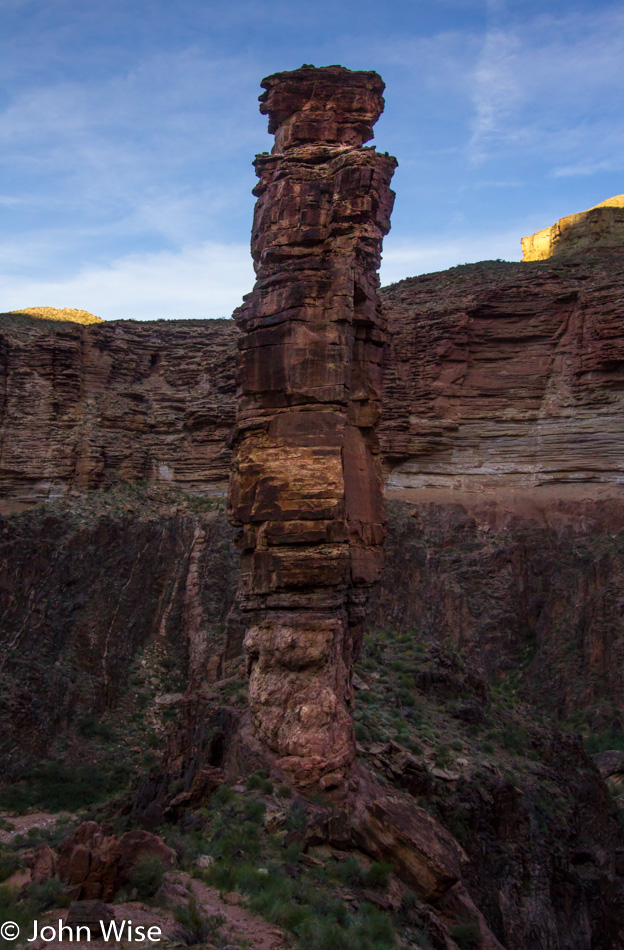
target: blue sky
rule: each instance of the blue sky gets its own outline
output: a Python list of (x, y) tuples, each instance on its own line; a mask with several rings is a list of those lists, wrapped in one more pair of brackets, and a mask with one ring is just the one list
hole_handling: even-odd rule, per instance
[(0, 0), (0, 311), (35, 305), (82, 307), (106, 318), (212, 317), (228, 315), (254, 283), (248, 247), (253, 203), (253, 155), (272, 146), (256, 101), (262, 76), (306, 63), (378, 70), (386, 82), (386, 110), (376, 128), (376, 146), (398, 156), (393, 227), (385, 242), (382, 283), (485, 258), (520, 259), (520, 237), (624, 190), (624, 3), (509, 0), (219, 0)]

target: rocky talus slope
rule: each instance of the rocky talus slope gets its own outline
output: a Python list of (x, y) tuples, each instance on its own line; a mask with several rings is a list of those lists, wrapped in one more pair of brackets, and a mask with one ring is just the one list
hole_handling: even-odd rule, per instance
[[(620, 947), (624, 842), (617, 807), (574, 731), (562, 731), (540, 713), (550, 704), (550, 689), (538, 690), (528, 703), (523, 685), (533, 680), (542, 645), (513, 642), (501, 617), (499, 663), (494, 671), (472, 661), (478, 652), (450, 642), (449, 609), (454, 594), (471, 601), (461, 614), (493, 611), (516, 550), (539, 539), (515, 537), (512, 529), (488, 532), (484, 554), (482, 531), (457, 509), (445, 525), (432, 507), (391, 502), (387, 562), (377, 616), (368, 630), (356, 672), (355, 718), (359, 755), (385, 794), (413, 795), (414, 803), (455, 839), (456, 869), (438, 853), (427, 891), (409, 887), (370, 861), (393, 865), (392, 848), (382, 855), (361, 831), (355, 847), (343, 813), (329, 819), (326, 810), (255, 777), (246, 798), (240, 791), (240, 767), (227, 751), (247, 705), (244, 657), (223, 655), (239, 562), (224, 511), (174, 491), (119, 485), (106, 491), (78, 493), (4, 520), (0, 560), (1, 615), (4, 619), (0, 718), (2, 763), (15, 782), (0, 798), (0, 807), (75, 807), (112, 794), (153, 769), (142, 786), (146, 808), (129, 817), (118, 833), (140, 824), (165, 835), (187, 861), (190, 848), (216, 856), (206, 880), (263, 908), (273, 922), (299, 929), (310, 892), (337, 887), (350, 912), (371, 902), (409, 946), (452, 949), (470, 946), (562, 950)], [(367, 947), (364, 938), (309, 925), (322, 935), (301, 947), (321, 950), (332, 936), (346, 947)], [(282, 883), (280, 894), (261, 902), (256, 867), (269, 867)], [(601, 536), (586, 539), (576, 570), (600, 557)], [(153, 763), (168, 740), (169, 775)], [(322, 916), (335, 927), (339, 907), (323, 904)], [(390, 930), (372, 950), (386, 950), (396, 944)], [(499, 566), (493, 591), (488, 591), (488, 565)], [(248, 801), (260, 792), (266, 812), (259, 825), (260, 806)], [(437, 838), (421, 834), (422, 847), (431, 850)], [(562, 654), (568, 663), (575, 659), (567, 640)], [(235, 802), (220, 782), (236, 784)], [(299, 917), (286, 915), (285, 906), (298, 908)]]
[(368, 588), (379, 578), (384, 532), (383, 485), (375, 427), (379, 418), (385, 323), (377, 291), (382, 239), (389, 229), (394, 193), (388, 188), (397, 161), (364, 147), (383, 108), (383, 82), (375, 72), (352, 72), (341, 67), (303, 68), (265, 78), (261, 107), (276, 138), (273, 152), (256, 157), (258, 184), (251, 243), (257, 282), (234, 318), (242, 332), (229, 501), (230, 519), (240, 528), (241, 578), (238, 601), (246, 629), (244, 643), (250, 674), (250, 703), (255, 736), (276, 756), (279, 765), (298, 786), (342, 786), (356, 753), (351, 713), (353, 660), (360, 649)]

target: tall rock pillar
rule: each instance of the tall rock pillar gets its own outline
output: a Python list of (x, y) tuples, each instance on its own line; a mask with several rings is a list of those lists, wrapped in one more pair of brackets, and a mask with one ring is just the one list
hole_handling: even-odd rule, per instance
[(243, 333), (239, 365), (236, 426), (233, 436), (235, 460), (230, 482), (229, 514), (240, 528), (241, 580), (238, 599), (246, 630), (244, 645), (248, 663), (251, 713), (255, 734), (297, 785), (328, 788), (342, 784), (356, 751), (351, 708), (353, 663), (360, 647), (367, 594), (380, 572), (385, 523), (378, 441), (374, 432), (380, 412), (384, 323), (377, 292), (382, 237), (388, 232), (394, 195), (389, 186), (397, 161), (362, 145), (373, 137), (372, 127), (382, 113), (384, 84), (376, 72), (355, 72), (339, 67), (305, 67), (264, 78), (260, 110), (269, 116), (269, 131), (275, 134), (274, 149), (255, 158), (258, 186), (251, 245), (257, 281), (235, 318)]

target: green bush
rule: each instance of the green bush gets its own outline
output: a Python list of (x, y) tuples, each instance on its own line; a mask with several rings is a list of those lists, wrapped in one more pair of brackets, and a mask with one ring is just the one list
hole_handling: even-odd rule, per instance
[(37, 807), (54, 812), (64, 810), (73, 811), (105, 799), (125, 787), (127, 780), (127, 770), (121, 766), (113, 768), (101, 768), (95, 765), (71, 767), (62, 762), (47, 759), (31, 770), (27, 778), (18, 781), (0, 793), (0, 807), (13, 812), (23, 813), (29, 809)]
[(263, 794), (271, 794), (273, 791), (273, 783), (268, 779), (264, 773), (259, 772), (251, 774), (248, 779), (246, 785), (247, 790), (254, 791), (259, 791)]
[(188, 946), (193, 946), (201, 944), (218, 942), (222, 945), (219, 929), (224, 922), (224, 918), (216, 915), (204, 916), (198, 908), (194, 897), (190, 895), (188, 905), (180, 905), (175, 912), (175, 920), (183, 927), (183, 939)]
[(165, 872), (165, 866), (160, 858), (154, 855), (145, 855), (139, 859), (131, 869), (128, 875), (128, 883), (129, 887), (136, 890), (138, 899), (144, 901), (152, 897), (163, 883)]
[(114, 731), (110, 725), (101, 721), (94, 713), (86, 713), (77, 720), (77, 730), (82, 737), (90, 739), (100, 739), (106, 742), (111, 742), (115, 740), (116, 736)]
[(244, 817), (255, 824), (259, 824), (263, 821), (266, 811), (265, 803), (259, 799), (251, 799), (245, 803), (244, 810)]
[(612, 728), (599, 733), (593, 733), (589, 735), (585, 741), (585, 747), (587, 752), (592, 755), (601, 752), (611, 750), (617, 750), (624, 751), (624, 734), (618, 729)]
[(334, 862), (328, 869), (332, 877), (336, 878), (343, 883), (350, 886), (358, 886), (362, 883), (363, 875), (362, 869), (357, 861), (354, 857), (349, 857), (346, 861), (340, 862)]
[(0, 883), (4, 882), (13, 875), (18, 868), (18, 861), (16, 855), (11, 853), (0, 854)]
[(451, 930), (451, 936), (461, 950), (471, 950), (479, 945), (481, 938), (481, 933), (479, 925), (475, 923), (456, 924)]
[(390, 874), (392, 873), (392, 866), (382, 862), (373, 862), (363, 877), (363, 882), (364, 886), (372, 888), (386, 888), (389, 883)]

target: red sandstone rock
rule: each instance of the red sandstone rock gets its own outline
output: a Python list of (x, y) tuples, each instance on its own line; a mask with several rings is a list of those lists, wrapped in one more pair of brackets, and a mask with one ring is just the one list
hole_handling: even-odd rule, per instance
[(232, 321), (166, 321), (151, 323), (119, 321), (89, 326), (0, 314), (0, 512), (8, 512), (57, 497), (71, 489), (100, 488), (120, 479), (142, 479), (156, 485), (180, 487), (201, 496), (225, 490), (230, 457), (224, 442), (233, 420), (233, 373), (237, 333)]
[(29, 861), (29, 866), (31, 870), (31, 878), (34, 883), (42, 883), (55, 876), (57, 859), (55, 853), (48, 844), (44, 843), (37, 847)]
[(467, 856), (453, 837), (427, 812), (415, 804), (413, 799), (394, 790), (385, 789), (371, 773), (360, 767), (354, 775), (350, 791), (352, 806), (351, 821), (355, 842), (365, 851), (377, 860), (391, 862), (397, 875), (408, 884), (426, 901), (437, 901), (460, 880), (462, 862), (467, 861)]
[(94, 822), (85, 822), (80, 825), (73, 836), (65, 839), (59, 846), (56, 868), (57, 877), (70, 887), (70, 894), (74, 899), (110, 901), (120, 887), (127, 882), (129, 873), (136, 863), (146, 856), (157, 857), (166, 868), (175, 866), (177, 859), (174, 851), (166, 845), (160, 837), (143, 830), (130, 831), (119, 838)]
[(233, 468), (230, 482), (229, 515), (242, 529), (240, 543), (242, 574), (238, 601), (246, 623), (245, 648), (249, 665), (252, 718), (259, 738), (298, 785), (340, 785), (356, 751), (350, 710), (352, 661), (359, 648), (366, 589), (378, 578), (385, 521), (378, 446), (374, 431), (379, 415), (384, 328), (377, 292), (381, 242), (387, 230), (394, 196), (389, 187), (396, 160), (362, 147), (383, 107), (383, 83), (376, 73), (351, 72), (340, 67), (305, 68), (265, 78), (261, 110), (269, 115), (269, 129), (276, 134), (274, 150), (255, 159), (258, 182), (251, 248), (257, 275), (255, 288), (235, 317), (242, 332)]
[(379, 431), (389, 493), (410, 492), (415, 501), (463, 502), (489, 491), (498, 502), (507, 494), (519, 514), (530, 515), (538, 507), (551, 508), (558, 502), (623, 497), (621, 420), (624, 409), (624, 337), (621, 331), (624, 294), (624, 262), (621, 255), (593, 261), (477, 264), (399, 282), (381, 292), (390, 327), (384, 372), (383, 413)]
[[(521, 514), (580, 498), (624, 497), (620, 475), (624, 460), (619, 422), (624, 411), (623, 336), (624, 267), (621, 253), (599, 257), (525, 263), (486, 262), (406, 280), (380, 291), (390, 330), (384, 357), (382, 415), (378, 431), (389, 493), (419, 490), (418, 500), (460, 501), (489, 491), (496, 504), (505, 492)], [(123, 479), (144, 478), (156, 484), (171, 484), (201, 494), (224, 489), (231, 454), (224, 442), (234, 417), (234, 372), (239, 332), (231, 321), (120, 322), (81, 326), (0, 315), (0, 507), (9, 511), (49, 499), (74, 487), (95, 488)], [(327, 422), (325, 405), (284, 413), (278, 425), (319, 427)], [(288, 345), (323, 370), (324, 354), (314, 356), (313, 333), (298, 324)], [(314, 292), (311, 281), (289, 289), (291, 310), (304, 304)], [(327, 474), (326, 520), (332, 522), (332, 454), (317, 463)], [(259, 387), (268, 369), (252, 354), (244, 358)], [(287, 530), (309, 538), (310, 524), (304, 519)], [(285, 538), (284, 528), (272, 523), (273, 539)]]

